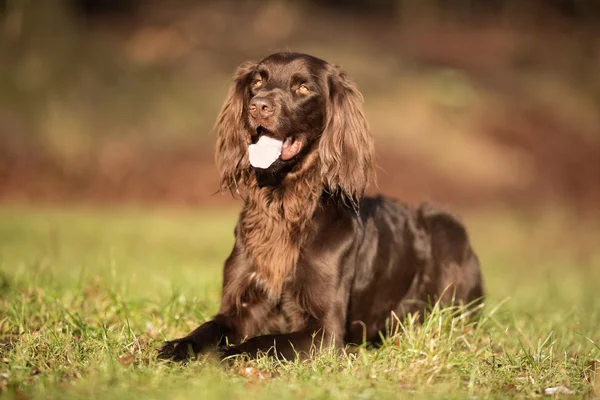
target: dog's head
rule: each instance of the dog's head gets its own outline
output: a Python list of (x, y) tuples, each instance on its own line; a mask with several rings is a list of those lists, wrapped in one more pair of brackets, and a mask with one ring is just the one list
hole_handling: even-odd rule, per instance
[[(275, 53), (256, 63), (252, 62), (244, 63), (237, 69), (229, 95), (222, 108), (216, 124), (218, 132), (216, 160), (221, 177), (221, 188), (235, 192), (240, 187), (248, 184), (250, 177), (255, 176), (259, 185), (279, 185), (287, 179), (301, 177), (303, 171), (316, 169), (326, 190), (340, 192), (352, 200), (358, 200), (372, 177), (373, 142), (362, 108), (362, 96), (355, 86), (339, 68), (312, 56), (294, 53)], [(249, 154), (251, 150), (255, 150), (253, 163)]]

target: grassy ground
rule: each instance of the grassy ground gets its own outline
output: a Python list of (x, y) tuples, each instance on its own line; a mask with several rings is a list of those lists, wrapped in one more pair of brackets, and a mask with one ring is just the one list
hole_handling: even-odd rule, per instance
[(25, 209), (5, 206), (0, 211), (0, 396), (11, 398), (241, 398), (394, 398), (408, 396), (455, 398), (494, 396), (541, 396), (547, 388), (561, 388), (577, 395), (600, 396), (600, 267), (595, 226), (573, 229), (567, 214), (543, 214), (537, 218), (504, 212), (467, 215), (466, 220), (482, 260), (489, 296), (481, 323), (476, 327), (450, 317), (450, 312), (437, 312), (420, 328), (407, 323), (404, 332), (388, 340), (383, 347), (345, 356), (326, 354), (304, 363), (281, 363), (267, 359), (224, 366), (207, 359), (184, 366), (164, 364), (155, 360), (155, 350), (162, 340), (184, 334), (216, 311), (220, 288), (220, 268), (231, 247), (235, 213), (227, 211), (158, 211)]

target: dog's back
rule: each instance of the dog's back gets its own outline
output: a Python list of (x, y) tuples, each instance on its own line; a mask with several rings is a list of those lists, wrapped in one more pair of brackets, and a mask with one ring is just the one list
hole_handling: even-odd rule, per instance
[(381, 196), (363, 199), (360, 209), (363, 233), (361, 246), (358, 253), (349, 306), (346, 341), (354, 343), (376, 339), (379, 333), (389, 328), (389, 319), (393, 311), (400, 319), (410, 313), (419, 313), (422, 318), (427, 310), (437, 302), (447, 305), (453, 304), (473, 306), (481, 302), (484, 294), (482, 278), (478, 259), (471, 247), (466, 229), (460, 221), (448, 212), (425, 205), (414, 209)]

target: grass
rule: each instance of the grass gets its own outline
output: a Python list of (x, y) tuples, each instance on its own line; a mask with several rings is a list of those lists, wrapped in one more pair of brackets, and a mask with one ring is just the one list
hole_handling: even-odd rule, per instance
[[(401, 332), (385, 341), (384, 346), (342, 356), (326, 353), (306, 362), (281, 362), (265, 358), (254, 361), (239, 360), (228, 367), (208, 358), (182, 366), (157, 362), (154, 352), (163, 339), (183, 335), (217, 311), (222, 264), (232, 246), (235, 212), (227, 210), (174, 211), (170, 210), (108, 210), (19, 208), (5, 206), (0, 209), (0, 396), (10, 398), (210, 398), (280, 399), (437, 397), (441, 398), (541, 396), (547, 388), (563, 387), (578, 396), (600, 396), (600, 298), (597, 294), (600, 275), (599, 251), (594, 249), (597, 230), (591, 223), (584, 233), (571, 230), (570, 218), (558, 213), (544, 213), (540, 218), (510, 213), (471, 213), (466, 219), (483, 264), (489, 296), (479, 325), (451, 317), (454, 310), (436, 310), (422, 327), (406, 321)], [(575, 244), (565, 247), (565, 238), (573, 238)]]

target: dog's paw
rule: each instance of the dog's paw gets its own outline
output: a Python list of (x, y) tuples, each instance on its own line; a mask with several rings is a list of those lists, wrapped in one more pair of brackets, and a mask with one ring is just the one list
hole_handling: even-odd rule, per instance
[(168, 341), (163, 344), (158, 350), (157, 358), (161, 360), (173, 361), (178, 362), (185, 362), (193, 358), (196, 356), (191, 342), (189, 340), (181, 339), (175, 339), (177, 340)]

